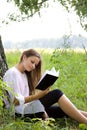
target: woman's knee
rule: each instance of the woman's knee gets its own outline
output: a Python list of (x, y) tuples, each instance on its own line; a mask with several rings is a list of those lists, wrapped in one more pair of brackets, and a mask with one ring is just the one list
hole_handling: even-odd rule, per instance
[(63, 93), (60, 89), (56, 89), (52, 91), (53, 93), (57, 98), (59, 101), (60, 97), (64, 94)]

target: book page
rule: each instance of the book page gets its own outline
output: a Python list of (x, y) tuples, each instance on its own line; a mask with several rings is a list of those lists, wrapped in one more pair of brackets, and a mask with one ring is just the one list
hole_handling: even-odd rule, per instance
[(57, 72), (54, 67), (50, 70), (46, 70), (43, 74), (39, 82), (38, 81), (38, 85), (40, 81), (44, 78), (46, 74), (52, 75), (58, 77), (59, 77), (59, 69)]
[(58, 77), (59, 75), (59, 69), (57, 72), (54, 67), (50, 70), (46, 70), (46, 72), (44, 73), (48, 74), (53, 75)]

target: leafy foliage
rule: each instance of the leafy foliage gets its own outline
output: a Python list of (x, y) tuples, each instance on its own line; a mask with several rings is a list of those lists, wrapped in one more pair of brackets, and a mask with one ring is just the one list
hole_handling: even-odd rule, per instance
[[(12, 119), (14, 115), (15, 110), (14, 112), (14, 106), (8, 98), (7, 90), (9, 90), (11, 93), (12, 91), (5, 83), (1, 77), (0, 79), (0, 123), (3, 122), (4, 123), (5, 122), (9, 122), (8, 118), (9, 116), (9, 119)], [(6, 105), (7, 104), (8, 106), (10, 102), (11, 106), (10, 107), (9, 106), (7, 110)]]
[(81, 24), (83, 28), (87, 30), (87, 22), (86, 24), (87, 16), (87, 7), (86, 9), (87, 5), (87, 0), (60, 0), (60, 3), (69, 11), (71, 11), (72, 7), (74, 11), (75, 10), (80, 19)]
[(36, 13), (38, 13), (40, 16), (40, 9), (44, 7), (48, 7), (48, 4), (46, 2), (49, 0), (8, 0), (8, 2), (12, 2), (16, 5), (17, 9), (17, 12), (16, 10), (17, 13), (13, 12), (15, 13), (9, 13), (9, 19), (13, 20), (14, 21), (21, 21), (22, 20), (23, 21), (30, 18), (31, 17)]
[[(16, 5), (17, 9), (16, 12), (13, 13), (9, 13), (9, 17), (11, 20), (18, 21), (29, 19), (29, 17), (31, 17), (37, 12), (40, 16), (40, 12), (41, 8), (45, 8), (49, 6), (50, 4), (51, 3), (47, 1), (49, 0), (7, 0), (7, 2), (12, 2)], [(53, 0), (54, 3), (56, 1), (61, 2), (59, 3), (65, 7), (67, 11), (75, 10), (80, 19), (81, 24), (84, 29), (87, 30), (87, 22), (86, 24), (87, 18), (87, 0)]]

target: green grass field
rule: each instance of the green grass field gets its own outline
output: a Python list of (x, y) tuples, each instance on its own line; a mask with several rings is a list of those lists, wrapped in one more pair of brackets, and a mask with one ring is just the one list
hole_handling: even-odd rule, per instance
[[(43, 63), (43, 71), (47, 70), (45, 69), (51, 69), (53, 66), (57, 69), (55, 70), (60, 70), (60, 74), (59, 78), (51, 88), (52, 89), (58, 88), (62, 90), (76, 106), (80, 109), (87, 111), (87, 54), (86, 56), (85, 52), (77, 52), (73, 50), (61, 50), (55, 49), (57, 50), (45, 49), (38, 49), (38, 50), (42, 57)], [(41, 126), (44, 126), (44, 122), (45, 123), (46, 123), (45, 126), (47, 126), (47, 129), (45, 128), (43, 129), (47, 130), (86, 130), (85, 126), (84, 126), (80, 124), (80, 126), (79, 128), (79, 123), (76, 122), (71, 119), (59, 119), (55, 121), (55, 123), (54, 124), (51, 120), (50, 123), (46, 122), (42, 121), (39, 121), (39, 122), (33, 130), (35, 129), (39, 130), (43, 130), (42, 128), (40, 129)], [(14, 65), (19, 61), (19, 58), (21, 54), (21, 51), (17, 51), (19, 50), (12, 52), (6, 52), (7, 63), (8, 63), (9, 68)], [(23, 126), (23, 121), (22, 123), (23, 127), (18, 130), (22, 130), (24, 126), (25, 130), (31, 130), (32, 126), (30, 129), (27, 123), (26, 125), (28, 126), (25, 128), (25, 122)], [(53, 127), (50, 127), (51, 123), (52, 123), (52, 126)], [(9, 128), (9, 130), (12, 130), (14, 129), (10, 129), (10, 125)], [(16, 122), (15, 124), (17, 125)], [(1, 128), (0, 130), (2, 130)], [(6, 130), (8, 130), (7, 128)], [(16, 130), (15, 128), (14, 130)]]

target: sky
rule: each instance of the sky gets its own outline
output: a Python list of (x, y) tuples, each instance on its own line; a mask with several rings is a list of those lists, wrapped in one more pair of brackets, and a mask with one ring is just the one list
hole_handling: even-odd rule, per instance
[[(79, 20), (78, 16), (76, 16), (75, 12), (69, 13), (57, 2), (51, 2), (49, 8), (42, 9), (41, 12), (41, 16), (40, 18), (37, 14), (33, 16), (30, 20), (23, 22), (11, 22), (10, 24), (6, 25), (2, 25), (0, 28), (0, 34), (2, 37), (3, 42), (7, 41), (11, 41), (15, 43), (16, 42), (21, 42), (27, 40), (40, 39), (45, 38), (49, 39), (54, 38), (59, 38), (65, 36), (63, 35), (68, 35), (73, 34), (71, 35), (76, 35), (78, 36), (79, 34), (86, 37), (87, 36), (87, 32), (84, 31), (79, 22), (76, 21), (80, 21)], [(3, 0), (0, 0), (0, 4), (1, 5), (0, 10), (0, 18), (5, 18), (7, 13), (8, 12), (12, 10), (13, 10), (13, 8), (11, 4), (10, 7), (5, 3), (3, 2), (1, 2)]]

